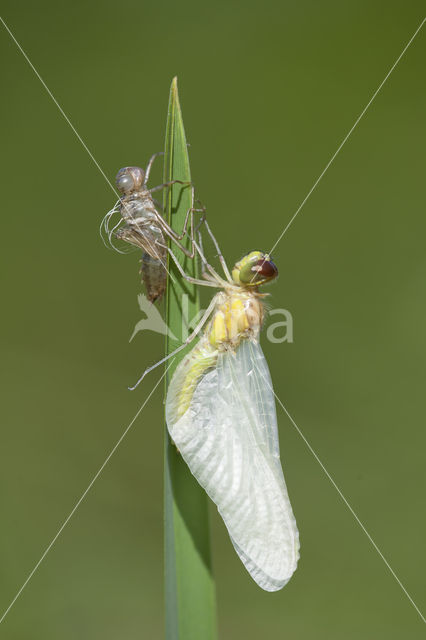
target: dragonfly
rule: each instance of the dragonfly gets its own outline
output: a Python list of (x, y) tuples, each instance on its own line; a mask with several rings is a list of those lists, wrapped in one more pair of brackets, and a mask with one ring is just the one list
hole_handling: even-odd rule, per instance
[(220, 276), (204, 257), (200, 234), (195, 246), (203, 264), (202, 280), (187, 275), (169, 247), (169, 252), (183, 278), (197, 285), (218, 288), (201, 320), (184, 343), (173, 352), (146, 370), (132, 389), (136, 387), (148, 372), (175, 355), (198, 337), (198, 341), (179, 363), (171, 379), (166, 398), (166, 419), (169, 434), (193, 475), (215, 504), (227, 528), (234, 548), (250, 575), (261, 588), (267, 591), (278, 591), (288, 582), (296, 568), (299, 555), (299, 534), (288, 495), (281, 464), (274, 394), (269, 370), (259, 342), (259, 337), (265, 313), (264, 300), (267, 294), (259, 292), (259, 287), (272, 281), (278, 276), (278, 270), (270, 255), (258, 250), (248, 252), (230, 271), (208, 226), (208, 231), (215, 242), (224, 275)]
[[(188, 182), (173, 180), (149, 189), (147, 185), (154, 160), (165, 153), (159, 152), (151, 157), (145, 170), (135, 166), (130, 166), (120, 169), (116, 177), (116, 186), (121, 195), (111, 210), (107, 213), (102, 221), (100, 230), (102, 238), (106, 237), (107, 243), (119, 252), (125, 253), (113, 244), (114, 237), (142, 249), (141, 267), (140, 271), (147, 293), (148, 301), (153, 302), (161, 299), (165, 291), (167, 278), (167, 256), (166, 239), (170, 239), (188, 258), (194, 258), (195, 252), (192, 242), (194, 235), (194, 213), (202, 213), (197, 229), (204, 219), (205, 207), (195, 207), (194, 187)], [(170, 187), (175, 184), (191, 187), (191, 206), (186, 215), (183, 228), (180, 234), (173, 230), (163, 217), (160, 211), (162, 207), (153, 197), (153, 193)], [(190, 230), (191, 250), (181, 242), (188, 231), (188, 226)], [(116, 224), (112, 224), (113, 216), (118, 213), (120, 219)]]

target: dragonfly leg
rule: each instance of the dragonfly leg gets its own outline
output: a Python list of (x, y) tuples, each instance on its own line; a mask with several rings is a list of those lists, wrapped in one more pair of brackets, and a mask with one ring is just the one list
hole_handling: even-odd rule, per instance
[[(171, 226), (160, 216), (157, 217), (158, 223), (167, 235), (175, 244), (188, 258), (193, 259), (195, 255), (194, 238), (194, 229), (193, 214), (200, 211), (191, 207), (187, 212), (185, 218), (183, 230), (181, 234), (179, 234), (173, 230)], [(189, 250), (181, 241), (186, 233), (189, 225), (191, 230), (190, 233), (190, 239), (192, 250)]]
[(158, 152), (154, 154), (151, 157), (145, 170), (145, 174), (144, 185), (146, 185), (149, 179), (150, 172), (154, 161), (158, 156), (164, 155), (164, 152)]
[(191, 182), (187, 181), (176, 180), (172, 180), (172, 181), (167, 182), (157, 186), (148, 190), (150, 194), (151, 193), (158, 191), (171, 186), (174, 184), (180, 184), (185, 186), (191, 184)]
[[(194, 213), (203, 213), (197, 226), (197, 230), (205, 220), (205, 214), (206, 210), (204, 206), (201, 208), (194, 208), (194, 200), (195, 194), (194, 187), (192, 184), (191, 191), (191, 206), (186, 213), (182, 230), (180, 234), (177, 232), (165, 221), (163, 217), (158, 218), (159, 223), (167, 234), (187, 257), (193, 259), (195, 255), (194, 238)], [(190, 233), (189, 235), (192, 249), (191, 251), (183, 245), (181, 241), (188, 231), (188, 225), (190, 228)]]
[(137, 388), (137, 387), (147, 374), (168, 360), (173, 357), (182, 350), (195, 339), (201, 330), (208, 320), (216, 304), (216, 296), (214, 296), (207, 309), (193, 331), (180, 346), (171, 353), (166, 356), (153, 365), (147, 368), (139, 379), (134, 386), (130, 387), (129, 386), (129, 390), (133, 390)]
[[(203, 265), (203, 271), (208, 270), (216, 281), (222, 282), (222, 287), (224, 283), (223, 281), (214, 269), (207, 261), (202, 250), (197, 244), (195, 240), (195, 233), (204, 222), (206, 225), (205, 216), (205, 207), (198, 209), (194, 207), (194, 203), (195, 193), (194, 186), (192, 186), (192, 200), (191, 205), (186, 214), (183, 229), (180, 235), (175, 232), (162, 217), (157, 214), (157, 219), (159, 224), (180, 250), (188, 257), (194, 259), (196, 249), (199, 254)], [(180, 241), (184, 236), (187, 233), (188, 225), (190, 226), (190, 240), (193, 251), (189, 251)], [(196, 228), (194, 228), (194, 212), (199, 212), (203, 214)], [(215, 246), (220, 250), (216, 240), (213, 235)]]
[(233, 283), (232, 278), (225, 260), (223, 256), (218, 243), (206, 220), (205, 219), (204, 224), (206, 229), (215, 246), (218, 256), (220, 262), (224, 273), (229, 283)]
[[(207, 286), (217, 288), (222, 288), (221, 282), (216, 279), (213, 283), (213, 281), (200, 280), (186, 274), (182, 266), (179, 262), (177, 258), (169, 247), (163, 247), (166, 248), (173, 260), (179, 272), (184, 279), (192, 284), (196, 284), (202, 286)], [(164, 246), (163, 244), (159, 246)]]
[[(193, 259), (195, 254), (195, 250), (194, 246), (191, 253), (179, 240), (179, 236), (167, 223), (158, 211), (153, 207), (146, 207), (146, 211), (148, 211), (154, 214), (157, 222), (162, 231), (166, 234), (169, 239), (174, 242), (181, 251), (189, 258)], [(185, 222), (185, 226), (187, 226), (187, 220), (189, 216), (192, 212), (191, 208), (186, 215)], [(161, 244), (161, 243), (157, 243), (165, 249), (168, 248)], [(138, 226), (137, 228), (142, 232), (142, 228)], [(190, 244), (193, 244), (192, 240)]]
[[(198, 225), (196, 231), (197, 231), (199, 247), (204, 256), (204, 253), (203, 244), (201, 232), (199, 230), (199, 226), (201, 225)], [(202, 277), (206, 278), (207, 277), (207, 273), (204, 262), (201, 259), (201, 273)]]
[[(201, 262), (201, 274), (202, 276), (205, 280), (217, 282), (217, 278), (212, 276), (212, 275), (207, 272), (205, 263), (202, 259)], [(198, 231), (198, 227), (197, 226), (198, 241), (199, 249), (199, 253), (204, 255), (202, 236), (200, 231)]]
[[(202, 260), (202, 270), (205, 274), (205, 266), (215, 278), (219, 275), (215, 271), (208, 263), (205, 259), (202, 242), (200, 242), (201, 236), (199, 229), (204, 224), (208, 233), (212, 240), (216, 249), (223, 271), (229, 283), (232, 283), (231, 275), (218, 243), (206, 219), (206, 209), (199, 199), (195, 203), (201, 207), (196, 209), (194, 206), (194, 199), (195, 195), (194, 186), (192, 186), (192, 205), (187, 213), (182, 233), (176, 237), (180, 240), (182, 239), (187, 231), (189, 215), (191, 215), (190, 232), (190, 237), (193, 248), (192, 254), (188, 257), (194, 258), (194, 245), (196, 246), (194, 235), (198, 231), (198, 238), (200, 247), (198, 251)], [(194, 228), (193, 212), (198, 212), (203, 214), (195, 229)]]
[[(213, 268), (207, 261), (205, 257), (202, 249), (197, 243), (194, 238), (193, 243), (200, 257), (201, 261), (211, 275), (212, 279), (217, 283), (217, 286), (223, 287), (227, 285), (227, 284), (217, 273)], [(204, 271), (204, 276), (206, 279), (207, 275)]]
[[(194, 186), (192, 185), (191, 190), (192, 192), (191, 205), (186, 214), (182, 230), (180, 234), (173, 229), (155, 209), (150, 209), (155, 215), (158, 223), (161, 228), (185, 255), (191, 259), (193, 259), (195, 255), (194, 240), (194, 213), (203, 213), (197, 227), (197, 228), (205, 221), (205, 207), (199, 208), (194, 208)], [(190, 250), (183, 245), (181, 241), (188, 231), (188, 225), (190, 228), (190, 238), (192, 250)], [(192, 184), (189, 182), (185, 183), (179, 180), (175, 180), (159, 186), (153, 189), (155, 190), (169, 186), (175, 183), (187, 185)]]
[[(199, 208), (194, 207), (195, 201), (195, 188), (193, 184), (191, 187), (191, 206), (188, 210), (186, 214), (182, 231), (179, 235), (175, 232), (177, 240), (182, 240), (187, 232), (189, 220), (190, 220), (190, 234), (191, 244), (193, 244), (194, 234), (194, 219), (193, 214), (196, 213), (202, 213), (202, 214), (195, 230), (196, 232), (205, 221), (206, 219), (206, 208), (199, 199), (196, 202), (199, 206)], [(192, 254), (192, 259), (194, 256)]]

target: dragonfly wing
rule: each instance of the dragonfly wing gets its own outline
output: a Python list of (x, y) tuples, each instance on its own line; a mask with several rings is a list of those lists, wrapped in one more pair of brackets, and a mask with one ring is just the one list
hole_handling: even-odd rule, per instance
[[(244, 340), (235, 352), (227, 351), (218, 355), (217, 366), (202, 377), (194, 392), (188, 410), (174, 422), (175, 413), (168, 413), (168, 426), (170, 434), (193, 474), (215, 503), (226, 525), (237, 553), (254, 580), (265, 590), (274, 591), (284, 587), (296, 568), (299, 552), (298, 532), (288, 496), (280, 462), (275, 406), (270, 375), (259, 343)], [(173, 405), (173, 399), (168, 397), (167, 404)], [(173, 395), (173, 380), (170, 388)]]

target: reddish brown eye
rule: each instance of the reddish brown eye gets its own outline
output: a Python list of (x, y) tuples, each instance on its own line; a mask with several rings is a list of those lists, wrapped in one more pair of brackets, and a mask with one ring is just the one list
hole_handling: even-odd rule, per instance
[(256, 264), (256, 269), (257, 273), (266, 278), (272, 278), (278, 275), (278, 270), (276, 266), (272, 261), (268, 260), (259, 260)]

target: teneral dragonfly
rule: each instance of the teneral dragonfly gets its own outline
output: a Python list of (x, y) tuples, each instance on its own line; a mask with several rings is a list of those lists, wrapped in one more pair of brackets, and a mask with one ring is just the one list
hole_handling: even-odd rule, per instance
[(196, 284), (219, 288), (202, 319), (183, 345), (144, 372), (137, 385), (145, 374), (184, 348), (202, 332), (198, 342), (179, 364), (172, 377), (166, 399), (166, 417), (169, 434), (196, 479), (215, 503), (224, 521), (235, 549), (248, 572), (261, 588), (268, 591), (278, 591), (288, 582), (296, 568), (299, 555), (299, 535), (288, 495), (281, 465), (274, 394), (269, 370), (259, 342), (259, 336), (264, 316), (264, 294), (259, 292), (259, 287), (275, 279), (279, 271), (270, 256), (262, 251), (252, 251), (240, 260), (230, 272), (220, 252), (219, 256), (225, 275), (223, 280), (207, 262), (200, 246), (195, 244), (205, 268), (204, 281), (187, 276), (169, 248), (169, 252), (184, 279)]

